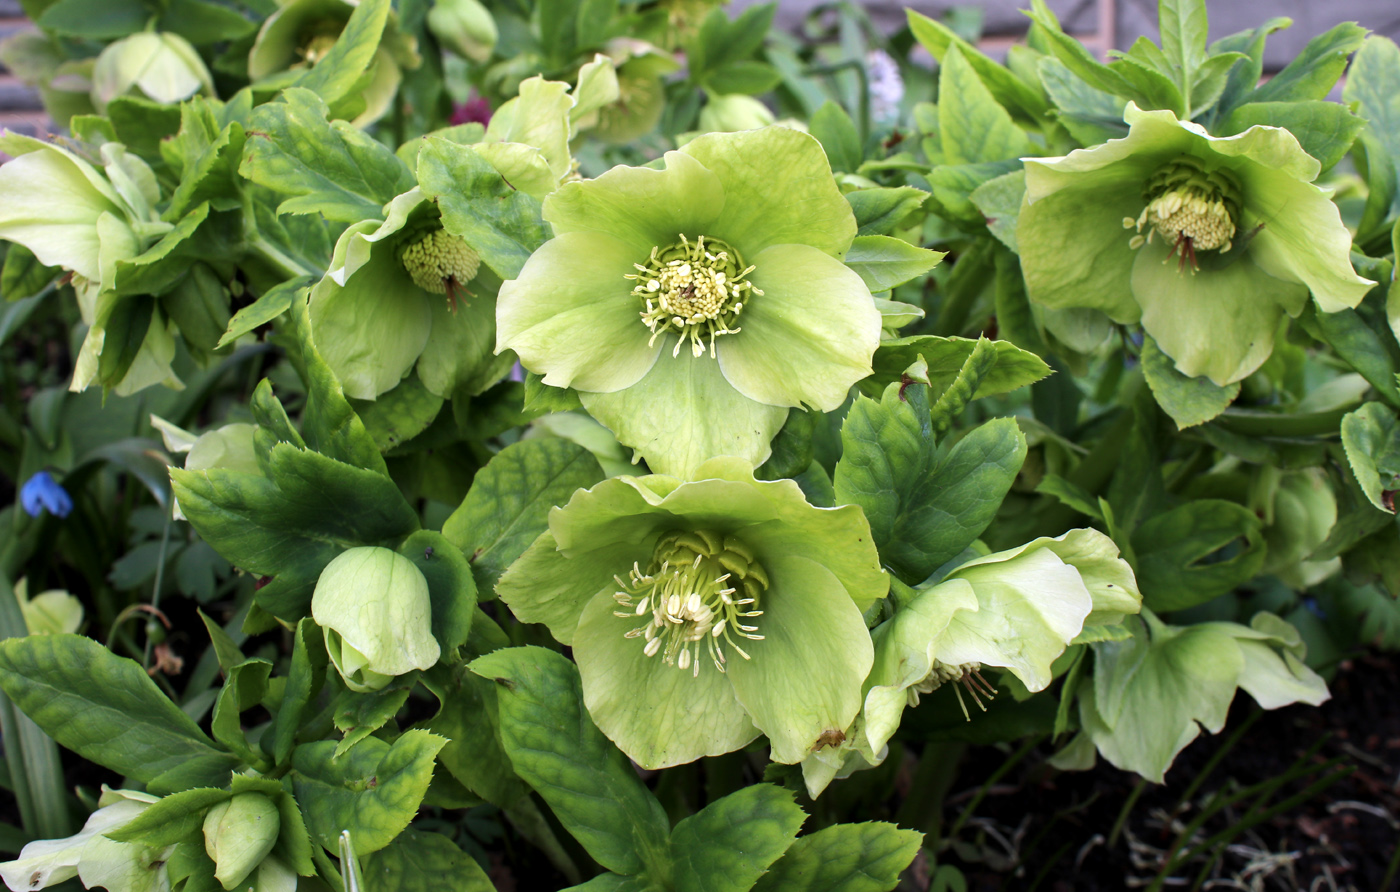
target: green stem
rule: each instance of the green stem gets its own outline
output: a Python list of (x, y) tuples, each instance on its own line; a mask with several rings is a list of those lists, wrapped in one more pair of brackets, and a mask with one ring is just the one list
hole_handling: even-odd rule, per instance
[[(174, 502), (172, 497), (171, 503), (166, 506), (165, 521), (158, 556), (151, 605), (152, 611), (158, 611), (160, 600), (173, 515)], [(152, 646), (152, 637), (148, 634), (146, 638), (143, 656), (143, 668), (149, 669)], [(150, 622), (159, 622), (158, 617), (153, 616)]]

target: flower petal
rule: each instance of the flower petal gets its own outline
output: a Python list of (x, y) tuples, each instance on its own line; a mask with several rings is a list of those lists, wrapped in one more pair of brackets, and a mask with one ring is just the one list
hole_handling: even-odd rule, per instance
[(559, 552), (553, 533), (545, 532), (502, 574), (495, 592), (521, 622), (546, 624), (556, 639), (567, 645), (573, 645), (580, 619), (586, 606), (596, 596), (604, 596), (608, 604), (612, 604), (612, 594), (617, 588), (613, 575), (625, 575), (634, 561), (649, 560), (652, 546), (623, 541), (570, 557)]
[(417, 365), (418, 376), (430, 392), (449, 399), (459, 388), (472, 395), (478, 394), (498, 381), (508, 373), (515, 360), (512, 354), (494, 355), (496, 304), (494, 283), (483, 282), (484, 276), (480, 276), (467, 285), (475, 293), (470, 296), (458, 294), (455, 311), (445, 298), (435, 295), (429, 298), (432, 320), (430, 334)]
[(815, 561), (790, 555), (767, 565), (771, 585), (760, 606), (764, 615), (755, 619), (763, 640), (741, 642), (751, 657), (748, 661), (727, 647), (727, 669), (737, 695), (756, 724), (770, 738), (773, 762), (795, 764), (809, 754), (825, 731), (845, 732), (861, 707), (861, 686), (873, 662), (873, 646), (859, 611), (835, 576)]
[(635, 247), (644, 261), (653, 247), (667, 247), (678, 242), (682, 233), (692, 240), (701, 235), (711, 235), (725, 203), (725, 193), (718, 177), (689, 155), (679, 152), (667, 152), (664, 170), (618, 166), (592, 180), (565, 184), (546, 200), (542, 214), (557, 234), (585, 231), (607, 232)]
[(553, 238), (530, 256), (517, 279), (502, 284), (497, 304), (497, 352), (513, 348), (526, 368), (542, 375), (546, 385), (598, 392), (612, 392), (633, 386), (653, 367), (665, 339), (648, 346), (651, 335), (640, 316), (641, 304), (631, 293), (632, 283), (624, 277), (647, 257), (622, 240), (601, 232), (572, 232)]
[(660, 656), (646, 657), (644, 638), (625, 639), (626, 632), (645, 621), (614, 617), (615, 602), (606, 591), (593, 598), (583, 612), (573, 647), (582, 680), (585, 704), (596, 725), (626, 754), (647, 769), (663, 768), (737, 750), (758, 736), (728, 677), (716, 670), (703, 649), (698, 675), (663, 662)]
[(814, 137), (785, 127), (775, 126), (743, 132), (710, 134), (695, 139), (679, 150), (697, 160), (720, 179), (725, 197), (723, 210), (709, 235), (729, 242), (752, 264), (756, 253), (771, 245), (792, 244), (809, 245), (835, 258), (844, 256), (856, 234), (855, 215), (837, 187), (822, 146)]
[(1245, 198), (1243, 227), (1246, 231), (1263, 224), (1249, 245), (1250, 258), (1265, 272), (1286, 282), (1301, 282), (1308, 286), (1324, 313), (1357, 306), (1375, 283), (1356, 274), (1350, 262), (1351, 237), (1327, 191), (1292, 177), (1284, 172), (1250, 165), (1240, 170)]
[(611, 393), (580, 392), (584, 408), (612, 431), (622, 444), (636, 449), (655, 472), (686, 478), (699, 464), (715, 456), (738, 456), (757, 467), (771, 454), (771, 441), (786, 420), (788, 409), (753, 401), (736, 390), (726, 379), (717, 362), (706, 355), (696, 358), (686, 349), (677, 356), (662, 356), (642, 379), (626, 389)]
[(120, 218), (124, 216), (115, 192), (96, 189), (80, 162), (60, 151), (40, 149), (19, 155), (0, 167), (0, 188), (6, 199), (0, 206), (0, 237), (24, 245), (44, 264), (69, 269), (90, 280), (100, 281), (98, 218), (107, 212)]
[(827, 412), (842, 405), (852, 384), (871, 373), (871, 359), (880, 341), (881, 318), (867, 287), (856, 273), (814, 248), (799, 244), (774, 245), (749, 259), (756, 268), (750, 279), (763, 294), (749, 296), (740, 319), (741, 332), (717, 339), (716, 349), (721, 369), (734, 388), (749, 398), (771, 405), (796, 407), (806, 403)]
[(413, 367), (428, 341), (432, 323), (428, 294), (414, 284), (390, 245), (374, 245), (372, 258), (357, 269), (342, 288), (328, 275), (311, 291), (310, 315), (318, 349), (339, 380), (347, 396), (359, 399), (373, 399), (396, 386)]
[(1132, 290), (1142, 308), (1142, 327), (1175, 362), (1177, 369), (1190, 377), (1206, 376), (1221, 387), (1242, 379), (1257, 369), (1271, 354), (1275, 329), (1287, 306), (1296, 306), (1307, 297), (1305, 286), (1276, 279), (1257, 267), (1247, 254), (1223, 269), (1193, 271), (1180, 269), (1171, 247), (1158, 239), (1141, 247), (1133, 267)]
[[(1016, 231), (1029, 298), (1052, 308), (1082, 307), (1100, 310), (1118, 322), (1135, 323), (1141, 313), (1133, 298), (1131, 275), (1135, 255), (1129, 244), (1134, 234), (1123, 227), (1124, 218), (1136, 218), (1143, 208), (1140, 189), (1148, 173), (1130, 163), (1079, 175), (1043, 197), (1022, 205)], [(1026, 163), (1028, 185), (1034, 171), (1042, 166)]]

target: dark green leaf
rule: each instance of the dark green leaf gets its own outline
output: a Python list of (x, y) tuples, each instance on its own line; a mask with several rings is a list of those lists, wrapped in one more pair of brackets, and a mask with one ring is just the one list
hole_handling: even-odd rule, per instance
[[(442, 705), (439, 714), (425, 724), (425, 728), (450, 739), (438, 756), (440, 764), (471, 792), (502, 808), (510, 806), (530, 791), (515, 772), (501, 742), (497, 704), (497, 686), (492, 680), (480, 677), (463, 668), (448, 669), (442, 667), (423, 676), (424, 682), (438, 695)], [(474, 620), (473, 630), (481, 630), (494, 625), (483, 615)]]
[(857, 824), (839, 824), (798, 839), (753, 888), (755, 892), (887, 892), (897, 885), (900, 875), (918, 853), (923, 837), (922, 833), (898, 828), (891, 823), (870, 822)]
[(911, 186), (896, 187), (880, 187), (848, 193), (845, 197), (855, 213), (859, 235), (888, 235), (911, 214), (920, 209), (929, 194)]
[(28, 298), (37, 294), (41, 291), (61, 273), (57, 267), (46, 267), (27, 248), (17, 243), (9, 243), (5, 252), (3, 269), (0, 273), (0, 298), (7, 302), (13, 302)]
[(410, 375), (394, 388), (372, 400), (355, 400), (352, 405), (380, 452), (388, 452), (423, 432), (435, 420), (443, 405), (444, 399), (428, 391), (417, 375)]
[(956, 46), (950, 46), (941, 63), (938, 107), (943, 163), (953, 165), (968, 164), (1016, 159), (1033, 153), (1033, 147), (1025, 133), (1013, 123), (1009, 113), (1000, 105)]
[(858, 168), (863, 160), (863, 153), (858, 132), (849, 115), (836, 102), (828, 101), (812, 116), (809, 126), (811, 134), (821, 142), (833, 171), (852, 173)]
[(391, 9), (391, 0), (360, 0), (329, 51), (292, 84), (293, 88), (304, 89), (317, 96), (327, 105), (335, 105), (356, 87), (364, 73), (372, 67)]
[(951, 47), (957, 47), (963, 56), (1000, 104), (1018, 118), (1038, 126), (1049, 107), (1040, 94), (1017, 78), (1008, 70), (980, 52), (945, 25), (912, 9), (907, 9), (908, 23), (914, 37), (940, 62)]
[[(1360, 47), (1368, 31), (1354, 22), (1344, 22), (1310, 40), (1301, 53), (1281, 71), (1259, 87), (1249, 98), (1249, 102), (1269, 102), (1325, 99), (1347, 66), (1348, 57)], [(1348, 78), (1348, 91), (1354, 77), (1363, 70), (1359, 63)], [(1396, 95), (1392, 88), (1387, 93), (1393, 102)], [(1344, 90), (1344, 97), (1350, 102), (1353, 98)], [(1369, 117), (1363, 103), (1362, 117)]]
[[(920, 359), (927, 363), (929, 384), (935, 393), (941, 393), (950, 386), (975, 347), (977, 340), (957, 337), (947, 338), (929, 335), (883, 340), (872, 361), (874, 374), (860, 383), (862, 391), (871, 396), (879, 396), (888, 384), (899, 381), (903, 372)], [(1050, 374), (1050, 367), (1037, 356), (1006, 341), (993, 341), (997, 354), (997, 363), (980, 382), (973, 398), (989, 397), (1012, 391), (1040, 380)]]
[(496, 682), (504, 746), (517, 772), (544, 798), (564, 826), (602, 867), (623, 874), (669, 875), (668, 822), (664, 810), (639, 779), (629, 760), (598, 730), (584, 709), (577, 667), (559, 654), (539, 647), (519, 647), (496, 651), (469, 664), (472, 671)]
[(315, 281), (309, 276), (299, 276), (281, 283), (265, 293), (251, 304), (239, 310), (230, 320), (227, 329), (218, 342), (217, 348), (222, 348), (260, 327), (269, 323), (287, 311), (298, 298), (303, 290)]
[(345, 735), (335, 749), (334, 756), (337, 760), (355, 745), (380, 729), (399, 712), (411, 692), (412, 681), (399, 680), (380, 690), (364, 693), (359, 693), (347, 690), (342, 691), (337, 700), (333, 723)]
[(477, 603), (477, 593), (471, 567), (461, 551), (442, 534), (430, 531), (419, 531), (408, 537), (399, 549), (419, 570), (427, 581), (432, 605), (432, 631), (444, 654), (452, 652), (467, 641)]
[(711, 70), (705, 75), (704, 84), (707, 89), (718, 95), (742, 94), (749, 95), (764, 93), (774, 88), (781, 80), (781, 75), (776, 68), (766, 63), (753, 61), (740, 61), (726, 64)]
[(327, 659), (322, 631), (310, 618), (299, 620), (295, 631), (291, 665), (287, 676), (282, 702), (277, 712), (272, 729), (272, 751), (275, 764), (283, 766), (291, 756), (306, 708), (318, 694), (324, 684)]
[(75, 635), (43, 635), (0, 641), (0, 689), (22, 710), (61, 745), (109, 769), (147, 783), (176, 766), (204, 779), (192, 785), (224, 785), (237, 760), (217, 748), (181, 709), (169, 700), (136, 662), (116, 656), (94, 640)]
[(117, 829), (104, 834), (107, 838), (120, 842), (139, 842), (149, 846), (162, 847), (175, 844), (201, 829), (205, 813), (212, 806), (229, 799), (233, 794), (226, 789), (207, 787), (182, 791), (162, 798), (145, 809), (133, 820)]
[(1237, 383), (1222, 387), (1203, 377), (1191, 378), (1178, 371), (1172, 360), (1163, 353), (1151, 338), (1146, 338), (1143, 343), (1141, 358), (1144, 377), (1162, 409), (1175, 421), (1179, 429), (1185, 429), (1213, 419), (1226, 409), (1239, 395), (1241, 385)]
[(887, 291), (926, 273), (944, 257), (944, 253), (917, 247), (901, 239), (888, 236), (872, 235), (856, 237), (845, 257), (845, 264), (858, 274), (872, 293)]
[(1400, 423), (1393, 412), (1380, 403), (1369, 402), (1343, 418), (1341, 425), (1341, 437), (1347, 460), (1359, 486), (1371, 504), (1382, 511), (1394, 514), (1394, 491), (1400, 478)]
[(670, 835), (677, 892), (748, 892), (765, 872), (792, 844), (806, 816), (794, 802), (792, 791), (768, 784), (756, 784), (724, 797), (678, 823)]
[(140, 0), (107, 0), (95, 5), (87, 0), (58, 0), (39, 16), (37, 23), (44, 31), (62, 36), (93, 40), (109, 40), (126, 36), (144, 29), (151, 14), (150, 8)]
[(1340, 104), (1321, 100), (1288, 102), (1247, 103), (1236, 108), (1223, 125), (1222, 132), (1226, 134), (1240, 133), (1255, 125), (1283, 127), (1297, 137), (1304, 150), (1320, 162), (1322, 171), (1328, 170), (1344, 157), (1365, 125), (1365, 121)]
[(385, 848), (364, 859), (363, 874), (377, 892), (494, 892), (495, 887), (476, 861), (447, 837), (440, 834), (407, 830)]
[(1212, 499), (1203, 499), (1187, 503), (1165, 513), (1147, 519), (1132, 535), (1132, 544), (1137, 557), (1136, 575), (1147, 606), (1158, 612), (1177, 610), (1203, 603), (1228, 592), (1257, 574), (1262, 566), (1265, 552), (1260, 520), (1252, 511), (1235, 503)]

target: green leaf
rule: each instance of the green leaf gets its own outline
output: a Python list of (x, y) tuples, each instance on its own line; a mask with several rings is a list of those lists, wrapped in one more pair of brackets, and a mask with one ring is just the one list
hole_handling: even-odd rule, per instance
[(941, 61), (938, 108), (941, 142), (945, 164), (966, 164), (1013, 159), (1034, 153), (1033, 147), (1025, 133), (1013, 123), (1009, 113), (998, 103), (956, 46), (951, 46)]
[[(322, 98), (309, 90), (294, 88), (283, 91), (280, 101), (259, 105), (250, 120), (240, 174), (253, 182), (287, 196), (276, 209), (279, 214), (322, 214), (332, 221), (350, 223), (382, 219), (382, 207), (394, 197), (414, 187), (413, 177), (407, 166), (388, 147), (346, 122), (328, 120), (328, 107)], [(312, 71), (326, 67), (326, 59)]]
[(1200, 499), (1147, 519), (1132, 533), (1132, 543), (1137, 559), (1135, 569), (1145, 605), (1156, 611), (1178, 610), (1208, 601), (1227, 592), (1256, 575), (1263, 565), (1265, 549), (1260, 520), (1252, 511), (1238, 504), (1214, 499)]
[(920, 209), (929, 194), (919, 189), (909, 186), (872, 188), (849, 193), (845, 196), (855, 215), (858, 227), (857, 236), (874, 235), (888, 235), (909, 216)]
[(224, 629), (201, 610), (197, 608), (197, 612), (203, 622), (211, 640), (220, 668), (226, 675), (237, 665), (244, 662), (246, 658), (242, 653), (238, 646)]
[[(1362, 46), (1368, 30), (1353, 22), (1344, 22), (1310, 40), (1301, 53), (1266, 83), (1259, 86), (1249, 98), (1249, 102), (1269, 102), (1325, 99), (1347, 67), (1348, 57)], [(1365, 67), (1358, 53), (1357, 64), (1350, 73), (1342, 96), (1348, 103), (1360, 97), (1348, 94), (1358, 73), (1366, 80)], [(1394, 89), (1389, 89), (1381, 96), (1388, 96), (1391, 102), (1395, 101)], [(1363, 101), (1362, 116), (1369, 119), (1368, 109)], [(1386, 38), (1371, 38), (1370, 42)]]
[(345, 735), (334, 750), (334, 758), (339, 759), (355, 745), (380, 729), (398, 713), (409, 696), (413, 682), (400, 680), (383, 689), (362, 694), (347, 690), (342, 691), (337, 699), (333, 720), (335, 727)]
[(183, 768), (187, 777), (199, 777), (191, 786), (223, 786), (238, 760), (217, 748), (182, 710), (169, 700), (136, 662), (114, 655), (96, 641), (77, 635), (46, 635), (15, 638), (0, 642), (0, 686), (15, 705), (61, 745), (113, 771), (149, 783), (173, 768)]
[(1206, 377), (1191, 378), (1178, 371), (1171, 359), (1165, 355), (1151, 338), (1145, 338), (1141, 354), (1144, 377), (1162, 409), (1173, 419), (1181, 430), (1209, 421), (1225, 410), (1239, 395), (1241, 385), (1237, 382), (1223, 387), (1215, 384)]
[(844, 258), (847, 266), (858, 274), (873, 294), (887, 291), (926, 273), (941, 261), (946, 254), (914, 246), (904, 240), (888, 236), (857, 236)]
[(167, 220), (175, 220), (202, 202), (213, 202), (219, 209), (230, 210), (239, 205), (237, 172), (240, 164), (246, 135), (241, 123), (234, 121), (226, 125), (220, 125), (216, 104), (202, 98), (197, 98), (181, 104), (181, 132), (173, 139), (183, 160), (180, 182), (171, 198), (170, 206), (162, 216)]
[(343, 830), (349, 830), (357, 855), (362, 857), (387, 847), (408, 825), (414, 817), (431, 780), (435, 755), (448, 741), (424, 730), (409, 730), (391, 745), (374, 737), (365, 739), (339, 758), (335, 757), (336, 742), (324, 740), (298, 746), (293, 758), (295, 796), (300, 803), (315, 803), (315, 807), (306, 809), (307, 826), (314, 840), (330, 852), (338, 851), (338, 837)]
[[(423, 675), (424, 683), (432, 689), (442, 703), (440, 712), (425, 724), (426, 728), (449, 739), (449, 743), (439, 754), (439, 763), (471, 792), (502, 808), (509, 807), (530, 791), (515, 772), (501, 742), (497, 704), (497, 686), (492, 680), (480, 677), (461, 666), (450, 670), (440, 667)], [(483, 615), (474, 621), (474, 630), (494, 625)]]
[(766, 63), (754, 61), (739, 61), (725, 64), (706, 73), (703, 80), (704, 86), (715, 94), (722, 95), (742, 94), (751, 95), (767, 92), (776, 86), (783, 79), (777, 69)]
[(260, 753), (249, 744), (243, 733), (241, 721), (241, 713), (261, 703), (267, 691), (267, 684), (272, 668), (271, 663), (260, 659), (250, 659), (236, 666), (229, 672), (224, 686), (217, 698), (211, 721), (211, 731), (216, 741), (234, 753), (246, 763), (256, 764), (262, 761)]
[(1286, 128), (1296, 137), (1304, 150), (1319, 161), (1323, 171), (1328, 170), (1344, 157), (1367, 122), (1341, 104), (1319, 100), (1289, 102), (1247, 103), (1236, 108), (1225, 121), (1221, 132), (1226, 135), (1240, 133), (1255, 125), (1262, 125)]
[(408, 537), (399, 549), (418, 569), (427, 581), (432, 605), (432, 632), (444, 654), (450, 653), (468, 640), (477, 603), (477, 592), (471, 568), (462, 551), (439, 532), (419, 531)]
[[(388, 470), (379, 449), (350, 405), (339, 382), (313, 343), (308, 306), (298, 300), (293, 307), (293, 316), (301, 342), (301, 355), (307, 387), (307, 400), (303, 420), (303, 433), (307, 445), (324, 456), (388, 478)], [(380, 484), (375, 484), (387, 496), (387, 490)]]
[(291, 87), (304, 89), (316, 95), (327, 105), (334, 105), (355, 90), (365, 72), (371, 69), (391, 10), (391, 0), (360, 0), (329, 51), (293, 83)]
[(93, 40), (111, 40), (132, 34), (144, 29), (152, 11), (140, 0), (111, 0), (95, 5), (87, 0), (58, 0), (41, 14), (36, 23), (43, 31), (61, 36)]
[(117, 133), (118, 139), (130, 150), (147, 159), (161, 159), (160, 147), (164, 138), (176, 134), (180, 127), (182, 114), (180, 108), (161, 104), (139, 96), (119, 96), (110, 101), (106, 113)]
[[(921, 359), (927, 364), (929, 384), (935, 392), (943, 392), (953, 382), (978, 342), (974, 339), (921, 335), (882, 341), (872, 361), (875, 374), (859, 383), (861, 390), (870, 396), (878, 396), (888, 384), (899, 381), (904, 371)], [(1050, 367), (1035, 354), (1019, 348), (1007, 341), (993, 341), (997, 356), (997, 363), (981, 380), (973, 398), (989, 397), (1009, 392), (1043, 379), (1050, 374)]]
[(518, 774), (543, 797), (563, 825), (602, 867), (620, 874), (664, 877), (670, 874), (668, 847), (669, 822), (661, 806), (641, 782), (628, 759), (600, 733), (585, 711), (577, 668), (560, 654), (538, 647), (518, 647), (496, 651), (469, 664), (472, 671), (496, 682), (503, 744)]
[(257, 30), (258, 24), (236, 11), (207, 0), (171, 0), (160, 20), (159, 30), (178, 33), (196, 46), (243, 38)]
[(311, 276), (298, 276), (281, 283), (266, 292), (251, 304), (241, 309), (230, 319), (227, 329), (218, 342), (217, 349), (221, 349), (258, 328), (271, 322), (286, 312), (314, 281)]
[(840, 105), (832, 101), (827, 101), (811, 118), (808, 131), (821, 142), (834, 172), (854, 173), (863, 161), (863, 153), (859, 135), (850, 117)]
[(793, 843), (806, 815), (793, 801), (792, 791), (768, 784), (755, 784), (724, 797), (679, 822), (671, 833), (671, 847), (675, 865), (675, 892), (747, 892)]
[(1049, 109), (1044, 97), (995, 61), (981, 53), (947, 26), (912, 9), (907, 9), (908, 25), (913, 35), (935, 59), (941, 62), (951, 47), (956, 47), (1003, 108), (1010, 110), (1017, 118), (1038, 126)]
[(352, 405), (379, 451), (388, 452), (423, 432), (437, 417), (444, 403), (443, 398), (428, 391), (418, 376), (410, 375), (397, 386), (373, 400), (355, 400)]
[(9, 243), (4, 256), (3, 271), (0, 271), (0, 298), (7, 302), (14, 302), (36, 295), (62, 272), (57, 267), (47, 267), (38, 260), (33, 253), (19, 243)]
[(888, 892), (898, 884), (900, 874), (917, 856), (924, 834), (880, 821), (855, 824), (837, 824), (798, 839), (753, 888), (754, 892)]
[(1096, 497), (1082, 487), (1056, 474), (1050, 473), (1045, 475), (1036, 487), (1036, 492), (1051, 496), (1073, 509), (1096, 520), (1104, 521), (1104, 512)]
[(594, 454), (573, 442), (559, 438), (532, 438), (510, 445), (495, 456), (476, 476), (465, 499), (444, 524), (443, 535), (470, 559), (479, 591), (494, 597), (495, 585), (501, 574), (546, 528), (549, 509), (565, 504), (576, 490), (591, 487), (605, 477)]
[(376, 892), (494, 892), (495, 887), (474, 858), (464, 852), (449, 838), (440, 834), (407, 830), (389, 845), (365, 858), (363, 868), (366, 877), (371, 877)]
[(1078, 77), (1058, 58), (1044, 57), (1038, 63), (1040, 78), (1048, 94), (1058, 110), (1058, 119), (1076, 140), (1087, 146), (1126, 136), (1128, 128), (1123, 119), (1125, 100), (1109, 92), (1093, 87)]
[[(202, 252), (204, 245), (192, 238), (208, 218), (210, 208), (208, 204), (199, 204), (179, 220), (174, 227), (157, 242), (141, 254), (129, 259), (116, 260), (113, 286), (120, 295), (162, 294), (188, 273), (192, 256)], [(109, 324), (108, 337), (112, 333)]]
[(983, 215), (989, 231), (1013, 251), (1018, 251), (1015, 233), (1021, 207), (1026, 191), (1024, 170), (1019, 170), (990, 179), (979, 186), (969, 195), (969, 199)]
[(117, 829), (103, 834), (108, 838), (118, 842), (138, 842), (149, 846), (162, 847), (176, 844), (201, 829), (205, 813), (210, 807), (227, 800), (233, 795), (228, 789), (205, 787), (178, 792), (164, 797), (139, 813), (135, 819)]
[(1348, 463), (1367, 500), (1378, 509), (1394, 514), (1393, 492), (1397, 488), (1397, 478), (1400, 474), (1400, 425), (1393, 411), (1379, 403), (1369, 402), (1343, 418), (1341, 425), (1341, 437)]
[(273, 758), (276, 765), (284, 765), (291, 756), (306, 708), (318, 695), (325, 681), (325, 671), (328, 660), (322, 631), (310, 618), (299, 620), (295, 631), (292, 660), (287, 676), (281, 705), (277, 711), (271, 732)]
[(1174, 74), (1177, 85), (1190, 108), (1197, 104), (1191, 90), (1196, 81), (1196, 70), (1205, 61), (1208, 32), (1208, 19), (1204, 0), (1159, 0), (1158, 9), (1161, 50), (1172, 70), (1163, 74)]
[(480, 255), (483, 262), (503, 280), (516, 279), (527, 258), (551, 236), (542, 220), (540, 203), (528, 195), (515, 189), (483, 158), (470, 146), (463, 146), (444, 139), (429, 137), (418, 155), (418, 174), (423, 193), (440, 206), (444, 228), (452, 234), (465, 239)]
[(879, 401), (858, 396), (842, 427), (843, 454), (836, 466), (834, 482), (838, 503), (860, 505), (869, 521), (882, 561), (909, 584), (918, 584), (974, 541), (988, 527), (1026, 456), (1026, 443), (1014, 419), (998, 419), (974, 429), (943, 458), (937, 455), (924, 386), (890, 384)]
[[(1386, 168), (1381, 179), (1391, 184), (1392, 194), (1387, 213), (1383, 213), (1382, 220), (1400, 212), (1400, 191), (1393, 187), (1400, 172), (1400, 90), (1395, 89), (1400, 80), (1400, 48), (1390, 39), (1377, 35), (1366, 39), (1357, 53), (1343, 90), (1344, 102), (1359, 105), (1358, 112), (1369, 124), (1367, 131), (1385, 152), (1376, 152), (1368, 145), (1366, 155), (1368, 166)], [(1340, 47), (1336, 52), (1345, 64), (1345, 54)], [(1376, 174), (1372, 172), (1370, 178), (1374, 181)], [(1373, 181), (1372, 192), (1377, 191)]]
[(930, 207), (945, 216), (971, 227), (979, 227), (987, 223), (983, 214), (971, 201), (971, 195), (984, 184), (994, 179), (1021, 169), (1021, 162), (1018, 158), (1009, 160), (960, 165), (942, 165), (932, 168), (926, 176), (933, 194), (929, 201)]
[(1393, 353), (1395, 341), (1388, 331), (1372, 327), (1357, 310), (1343, 309), (1333, 313), (1307, 313), (1304, 318), (1304, 324), (1315, 320), (1314, 334), (1332, 346), (1336, 353), (1359, 373), (1393, 406), (1400, 406), (1400, 391), (1396, 378), (1397, 368)]

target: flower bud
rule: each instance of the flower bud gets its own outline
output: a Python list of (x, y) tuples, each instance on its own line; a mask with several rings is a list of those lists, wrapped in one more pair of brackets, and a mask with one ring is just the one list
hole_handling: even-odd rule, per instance
[(323, 628), (328, 654), (349, 689), (363, 693), (383, 688), (396, 676), (432, 667), (439, 660), (440, 648), (431, 631), (431, 603), (426, 579), (412, 562), (390, 549), (379, 547), (357, 547), (340, 554), (321, 572), (311, 604), (313, 618)]
[(276, 806), (265, 794), (247, 791), (214, 806), (206, 814), (203, 826), (206, 853), (216, 864), (215, 876), (225, 889), (233, 889), (252, 873), (270, 853), (276, 842), (280, 831), (280, 816)]
[(108, 103), (118, 97), (133, 92), (158, 102), (169, 104), (177, 103), (201, 92), (213, 93), (212, 79), (203, 61), (195, 49), (187, 40), (175, 33), (140, 32), (112, 43), (99, 56), (93, 71), (91, 98), (99, 112), (105, 112)]
[(699, 131), (704, 132), (734, 132), (761, 128), (775, 123), (775, 116), (762, 102), (748, 95), (734, 94), (721, 96), (712, 96), (699, 114)]
[(477, 0), (437, 0), (427, 17), (428, 26), (438, 40), (464, 57), (478, 63), (488, 60), (496, 43), (498, 35), (496, 24), (489, 11)]

